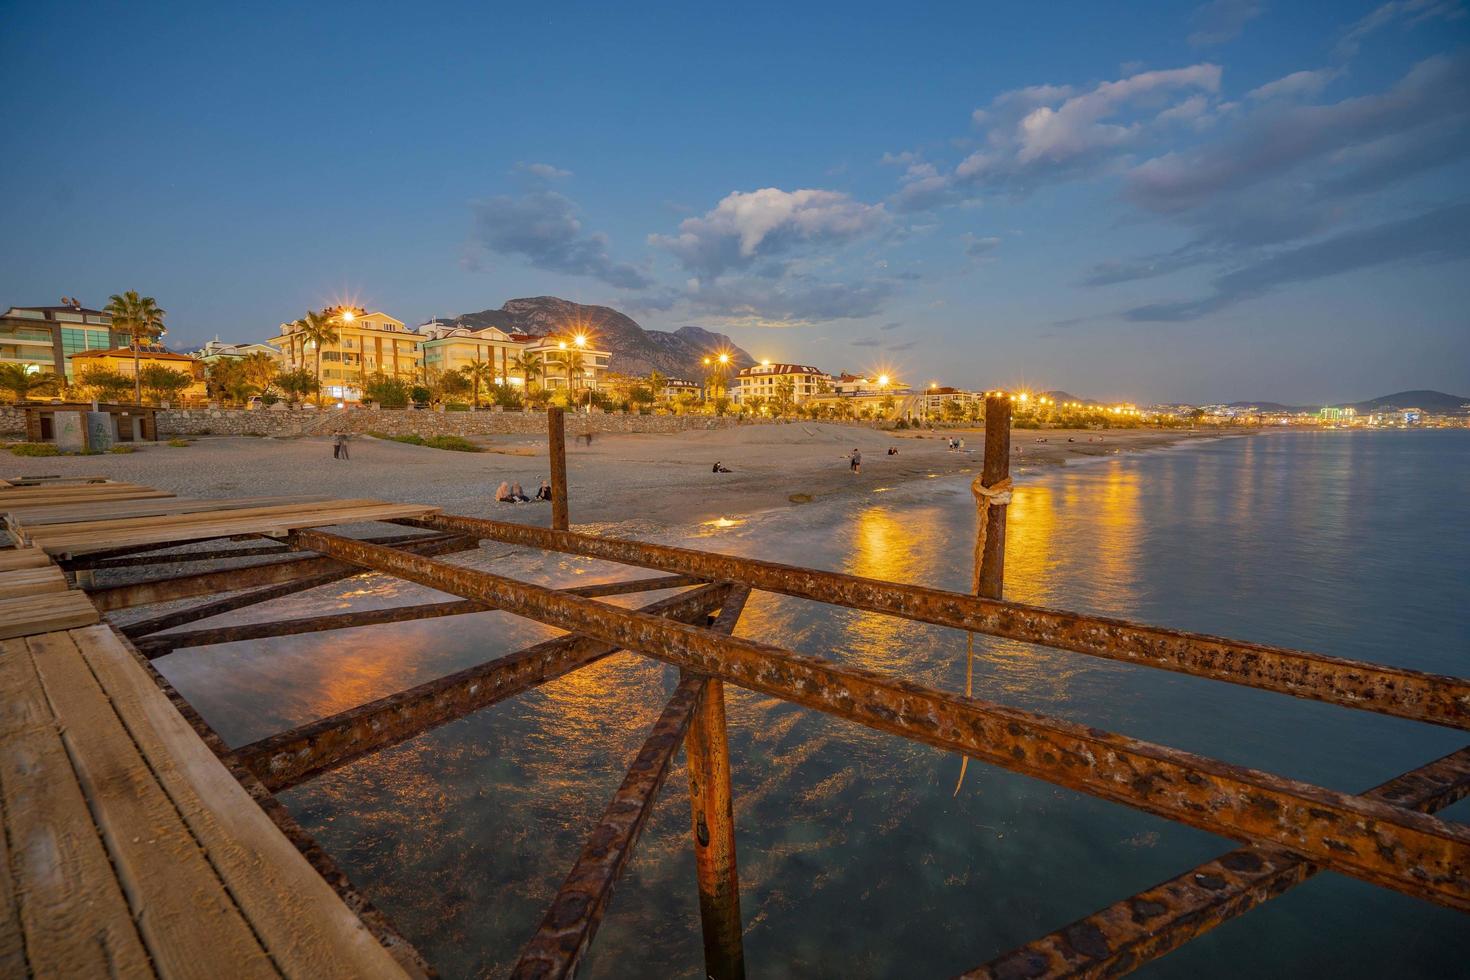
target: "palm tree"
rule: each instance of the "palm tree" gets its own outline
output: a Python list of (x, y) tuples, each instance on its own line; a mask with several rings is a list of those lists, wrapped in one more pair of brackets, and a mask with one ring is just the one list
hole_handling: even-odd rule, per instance
[(563, 354), (563, 361), (567, 377), (567, 384), (569, 392), (573, 389), (573, 376), (580, 377), (584, 376), (585, 357), (580, 351), (569, 350)]
[(477, 409), (480, 405), (480, 391), (482, 383), (488, 385), (494, 383), (494, 367), (492, 363), (488, 363), (482, 360), (477, 360), (461, 369), (473, 385), (473, 403)]
[(135, 403), (142, 405), (139, 361), (141, 344), (161, 337), (166, 331), (164, 324), (165, 311), (159, 308), (153, 297), (141, 297), (134, 289), (110, 296), (105, 312), (110, 314), (113, 329), (128, 332), (133, 356)]
[(52, 372), (39, 372), (34, 365), (9, 363), (0, 365), (0, 390), (11, 391), (16, 404), (23, 404), (32, 393), (42, 393), (55, 390), (62, 380)]
[(279, 372), (279, 368), (275, 358), (263, 351), (256, 351), (240, 359), (241, 370), (247, 382), (263, 393), (267, 390), (274, 381)]
[(522, 375), (527, 391), (531, 390), (533, 381), (543, 373), (543, 368), (537, 357), (524, 351), (517, 354), (511, 366)]
[(321, 358), (323, 345), (337, 343), (340, 336), (337, 328), (341, 321), (337, 316), (328, 314), (324, 311), (319, 313), (308, 310), (304, 317), (294, 322), (293, 327), (302, 337), (303, 347), (308, 343), (314, 344), (316, 349), (315, 366), (315, 374), (318, 386), (317, 395), (317, 405), (321, 407)]

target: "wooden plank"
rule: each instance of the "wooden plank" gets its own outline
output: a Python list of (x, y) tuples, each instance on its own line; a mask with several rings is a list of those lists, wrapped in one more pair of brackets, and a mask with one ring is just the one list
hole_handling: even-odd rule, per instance
[(162, 976), (209, 976), (274, 977), (279, 975), (168, 796), (159, 785), (68, 633), (49, 633), (25, 641), (63, 734), (62, 738), (153, 962)]
[(292, 516), (241, 517), (226, 515), (217, 520), (177, 527), (148, 528), (110, 532), (105, 535), (97, 532), (51, 536), (48, 528), (39, 528), (31, 540), (49, 554), (79, 554), (116, 547), (157, 543), (183, 542), (236, 534), (283, 534), (301, 528), (422, 517), (440, 509), (420, 505), (376, 504), (337, 510), (323, 510)]
[(70, 634), (148, 763), (279, 968), (289, 976), (330, 977), (403, 977), (405, 972), (252, 799), (183, 718), (109, 627), (99, 625)]
[(45, 568), (20, 569), (0, 572), (0, 599), (43, 594), (68, 590), (68, 583), (60, 568), (53, 565)]
[[(22, 932), (31, 977), (153, 976), (148, 957), (69, 760), (23, 640), (0, 641), (0, 793), (11, 861), (0, 869), (9, 881), (15, 898), (14, 912)], [(27, 970), (0, 969), (4, 976), (27, 977)]]
[(101, 620), (97, 610), (82, 592), (74, 589), (40, 596), (25, 596), (0, 600), (0, 639), (19, 637), (94, 624)]
[(71, 504), (13, 508), (10, 512), (11, 519), (25, 527), (79, 522), (92, 519), (105, 520), (231, 510), (276, 504), (303, 504), (333, 499), (325, 496), (288, 496), (218, 499), (175, 498), (111, 501), (104, 504)]
[(0, 571), (9, 571), (17, 569), (46, 567), (54, 564), (51, 558), (40, 549), (32, 546), (0, 550)]
[(371, 498), (331, 500), (315, 503), (291, 503), (212, 512), (151, 515), (132, 517), (115, 517), (102, 512), (87, 520), (57, 523), (34, 529), (22, 518), (13, 517), (33, 538), (38, 539), (99, 531), (107, 533), (137, 530), (186, 526), (217, 520), (241, 520), (299, 513), (309, 513), (316, 509), (375, 506), (386, 502)]

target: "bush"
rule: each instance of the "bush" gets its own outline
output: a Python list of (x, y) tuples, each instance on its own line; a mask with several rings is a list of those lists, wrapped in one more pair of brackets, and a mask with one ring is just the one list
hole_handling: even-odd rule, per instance
[(130, 444), (116, 444), (109, 451), (114, 454), (130, 454), (137, 451), (137, 447)]
[(407, 444), (445, 450), (465, 452), (480, 452), (479, 447), (462, 437), (450, 435), (433, 436), (426, 438), (417, 434), (395, 435), (371, 431), (366, 434), (375, 438)]
[(54, 444), (36, 443), (18, 443), (8, 446), (9, 451), (16, 456), (29, 457), (52, 457), (61, 455), (60, 450)]
[(188, 439), (177, 438), (167, 440), (167, 445), (172, 447), (179, 448), (187, 447), (191, 444)]

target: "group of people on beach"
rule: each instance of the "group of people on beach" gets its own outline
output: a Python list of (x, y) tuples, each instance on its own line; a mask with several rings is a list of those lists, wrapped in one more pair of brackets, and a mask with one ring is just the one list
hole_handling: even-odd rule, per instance
[(496, 501), (501, 502), (512, 503), (529, 502), (533, 500), (551, 501), (552, 497), (551, 487), (548, 480), (543, 478), (534, 498), (525, 494), (521, 484), (503, 481), (496, 490)]
[(949, 437), (947, 440), (947, 451), (964, 451), (965, 446), (963, 437)]

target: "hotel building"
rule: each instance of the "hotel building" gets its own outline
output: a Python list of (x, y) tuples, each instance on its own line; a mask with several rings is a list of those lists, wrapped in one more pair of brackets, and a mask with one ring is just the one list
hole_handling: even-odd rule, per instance
[[(207, 399), (204, 363), (188, 355), (169, 351), (158, 345), (144, 345), (137, 352), (137, 369), (140, 374), (155, 365), (190, 375), (192, 383), (177, 396), (184, 402), (199, 402)], [(95, 366), (132, 378), (134, 377), (134, 350), (129, 346), (105, 350), (84, 350), (72, 355), (72, 368), (80, 378)]]
[(519, 354), (537, 339), (523, 334), (511, 334), (493, 326), (475, 330), (438, 321), (431, 321), (419, 329), (429, 338), (420, 342), (423, 365), (427, 374), (454, 372), (475, 363), (488, 363), (493, 371), (495, 383), (520, 386), (525, 380), (514, 366)]
[(129, 335), (111, 330), (111, 317), (106, 313), (73, 303), (69, 305), (34, 307), (11, 307), (0, 318), (0, 364), (34, 365), (39, 373), (52, 373), (73, 381), (72, 355), (88, 350), (106, 350), (130, 344)]
[[(527, 355), (536, 358), (542, 366), (543, 372), (539, 380), (541, 385), (548, 390), (561, 390), (569, 387), (576, 390), (599, 390), (604, 384), (604, 378), (611, 355), (609, 351), (595, 349), (587, 345), (585, 337), (582, 344), (578, 344), (576, 335), (553, 335), (531, 338), (525, 349)], [(581, 353), (581, 369), (568, 372), (568, 360), (573, 353)]]
[(764, 361), (759, 364), (740, 370), (730, 390), (733, 400), (738, 404), (746, 404), (751, 397), (759, 397), (769, 400), (778, 396), (788, 382), (791, 387), (791, 394), (794, 402), (801, 403), (830, 391), (833, 379), (813, 366)]
[[(331, 307), (323, 312), (336, 319), (337, 342), (325, 345), (321, 353), (321, 390), (327, 397), (350, 401), (360, 401), (364, 382), (379, 371), (413, 385), (423, 381), (421, 346), (426, 337), (406, 327), (404, 322), (381, 312), (351, 307)], [(283, 372), (305, 368), (315, 373), (317, 368), (316, 352), (311, 342), (304, 338), (293, 322), (281, 324), (279, 335), (268, 342), (281, 351)]]

